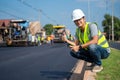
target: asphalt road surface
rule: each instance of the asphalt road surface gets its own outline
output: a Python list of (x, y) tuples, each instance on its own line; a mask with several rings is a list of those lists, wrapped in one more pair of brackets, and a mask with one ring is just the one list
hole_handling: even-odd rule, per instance
[(69, 55), (69, 51), (70, 51), (65, 44), (59, 44), (61, 43), (57, 44), (52, 45), (52, 46), (47, 44), (39, 46), (27, 47), (1, 47), (0, 50), (0, 80), (69, 80), (71, 73), (72, 68), (74, 67), (77, 61), (77, 59), (75, 59)]
[(117, 49), (119, 49), (120, 51), (120, 42), (109, 42), (110, 46), (111, 47)]

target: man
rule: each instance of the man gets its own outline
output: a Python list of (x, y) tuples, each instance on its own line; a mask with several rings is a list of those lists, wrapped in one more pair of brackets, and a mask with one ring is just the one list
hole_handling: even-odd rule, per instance
[(53, 42), (54, 38), (54, 35), (52, 33), (50, 36), (50, 42), (52, 46), (54, 42), (54, 40)]
[(73, 42), (67, 39), (65, 34), (64, 33), (63, 40), (65, 41), (69, 44), (70, 44), (71, 51), (70, 53), (73, 57), (87, 61), (92, 63), (93, 68), (92, 71), (95, 72), (99, 72), (103, 69), (102, 64), (101, 58), (102, 59), (104, 59), (108, 57), (110, 53), (110, 50), (109, 45), (104, 35), (101, 33), (96, 24), (92, 23), (90, 23), (86, 22), (85, 17), (85, 15), (81, 9), (75, 9), (72, 14), (72, 19), (76, 25), (77, 26), (76, 31), (76, 40)]
[(37, 35), (38, 46), (42, 45), (41, 44), (41, 39), (40, 35)]

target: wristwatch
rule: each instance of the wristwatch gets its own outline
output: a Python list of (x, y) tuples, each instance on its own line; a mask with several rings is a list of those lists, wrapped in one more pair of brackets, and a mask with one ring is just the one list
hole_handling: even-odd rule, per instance
[(79, 49), (82, 49), (82, 47), (83, 46), (79, 45)]

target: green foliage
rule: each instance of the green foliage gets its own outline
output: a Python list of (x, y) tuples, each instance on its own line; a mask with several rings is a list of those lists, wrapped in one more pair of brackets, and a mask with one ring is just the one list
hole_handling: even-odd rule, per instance
[[(108, 37), (110, 33), (111, 35), (112, 28), (111, 30), (112, 24), (112, 16), (108, 14), (105, 14), (104, 18), (105, 18), (102, 22), (103, 27), (104, 25), (104, 32), (108, 33), (107, 34)], [(114, 16), (113, 19), (114, 17), (114, 30), (115, 40), (120, 40), (120, 19)]]
[(45, 30), (47, 35), (50, 35), (53, 31), (53, 25), (51, 24), (47, 24), (43, 27)]

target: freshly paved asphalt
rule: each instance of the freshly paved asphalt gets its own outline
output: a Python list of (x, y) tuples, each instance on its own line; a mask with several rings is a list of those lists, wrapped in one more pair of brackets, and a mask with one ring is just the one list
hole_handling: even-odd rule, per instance
[[(77, 61), (77, 59), (75, 59), (69, 55), (69, 51), (70, 51), (65, 44), (58, 44), (50, 45), (47, 44), (39, 46), (25, 47), (0, 47), (0, 80), (69, 80), (70, 77), (72, 73), (71, 72), (72, 69), (75, 65)], [(110, 42), (110, 47), (112, 47), (120, 50), (120, 43), (112, 42)], [(78, 80), (82, 80), (84, 74), (83, 74), (84, 72), (81, 74), (73, 74), (75, 75), (74, 77)], [(82, 70), (84, 71), (84, 69)]]
[(69, 55), (69, 47), (68, 49), (66, 45), (65, 47), (65, 44), (55, 44), (51, 46), (52, 45), (46, 45), (45, 43), (45, 45), (30, 47), (1, 47), (0, 50), (0, 80), (69, 80), (71, 73), (72, 68), (73, 68), (77, 61), (77, 59), (75, 59)]
[(120, 51), (120, 42), (109, 42), (110, 46), (111, 47), (117, 49), (119, 49)]

